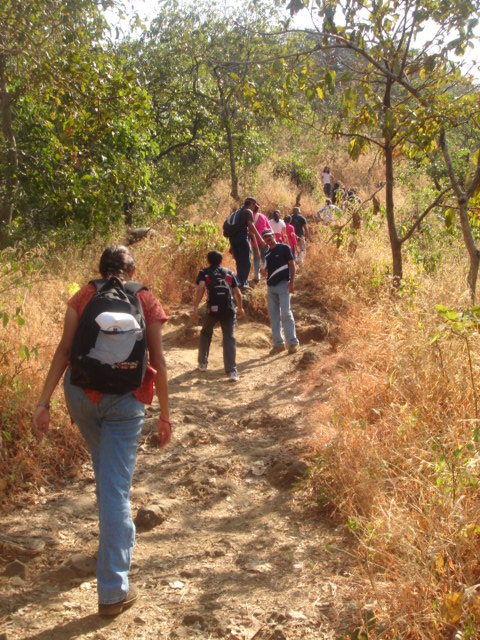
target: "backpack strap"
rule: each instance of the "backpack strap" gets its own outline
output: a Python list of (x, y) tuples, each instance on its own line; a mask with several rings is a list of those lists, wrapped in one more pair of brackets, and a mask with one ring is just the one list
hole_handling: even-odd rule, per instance
[(128, 293), (132, 293), (133, 295), (137, 296), (138, 292), (142, 290), (149, 290), (146, 286), (141, 284), (134, 281), (129, 281), (125, 283), (125, 289)]
[(89, 284), (92, 284), (95, 288), (97, 292), (99, 291), (106, 282), (106, 280), (104, 279), (94, 279), (89, 281)]

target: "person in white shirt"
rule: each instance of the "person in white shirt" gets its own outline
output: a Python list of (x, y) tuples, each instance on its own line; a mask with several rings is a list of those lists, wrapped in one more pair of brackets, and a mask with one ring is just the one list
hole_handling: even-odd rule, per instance
[(328, 226), (339, 221), (342, 212), (340, 208), (332, 204), (332, 201), (327, 197), (325, 206), (324, 206), (317, 211), (317, 216), (325, 226)]
[(284, 221), (280, 219), (280, 211), (276, 209), (273, 213), (273, 217), (268, 221), (270, 226), (274, 233), (276, 241), (283, 243), (288, 243), (287, 239), (286, 230), (286, 225)]
[(330, 172), (329, 166), (325, 166), (321, 175), (324, 189), (324, 192), (327, 197), (330, 197), (332, 193), (332, 183), (333, 177)]

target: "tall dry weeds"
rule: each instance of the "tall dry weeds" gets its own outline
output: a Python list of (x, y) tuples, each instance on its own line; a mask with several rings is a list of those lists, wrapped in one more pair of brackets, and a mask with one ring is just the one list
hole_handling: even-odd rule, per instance
[[(377, 266), (385, 252), (380, 250), (378, 237), (363, 233), (356, 256), (349, 262), (324, 253), (327, 263), (310, 264), (313, 271), (318, 267), (318, 277), (325, 269), (341, 279), (336, 286), (343, 289), (348, 312), (341, 315), (342, 335), (341, 357), (348, 365), (344, 375), (337, 375), (328, 414), (319, 406), (320, 430), (333, 429), (334, 437), (316, 452), (319, 463), (313, 470), (309, 488), (314, 498), (341, 518), (358, 542), (358, 558), (366, 577), (365, 603), (375, 601), (377, 618), (385, 624), (378, 636), (372, 630), (372, 637), (432, 639), (450, 636), (453, 628), (460, 627), (469, 638), (479, 637), (479, 604), (475, 586), (480, 582), (480, 502), (478, 498), (480, 459), (480, 434), (475, 399), (480, 360), (478, 336), (470, 336), (471, 366), (465, 348), (465, 340), (439, 328), (441, 319), (434, 307), (438, 303), (461, 308), (465, 301), (465, 276), (455, 248), (446, 246), (442, 264), (435, 275), (422, 273), (417, 266), (407, 263), (406, 278), (412, 286), (393, 298), (387, 278)], [(440, 330), (441, 339), (432, 342)], [(338, 263), (345, 267), (340, 273)], [(470, 365), (474, 374), (472, 385)]]

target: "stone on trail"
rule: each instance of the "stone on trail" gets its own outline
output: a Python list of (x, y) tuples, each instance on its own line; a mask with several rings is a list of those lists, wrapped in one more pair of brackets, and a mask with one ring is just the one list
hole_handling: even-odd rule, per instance
[(78, 577), (96, 576), (96, 559), (93, 557), (83, 553), (79, 553), (72, 555), (66, 565), (71, 567)]
[(268, 469), (267, 476), (270, 483), (275, 487), (279, 489), (291, 489), (297, 481), (304, 478), (308, 469), (308, 465), (304, 461), (296, 459), (282, 459), (277, 461)]
[(17, 556), (24, 557), (34, 557), (42, 553), (45, 547), (45, 541), (39, 538), (35, 538), (26, 536), (21, 536), (17, 535), (13, 536), (5, 534), (0, 534), (0, 548), (3, 552)]
[(14, 560), (14, 561), (10, 563), (5, 567), (4, 574), (7, 577), (12, 577), (16, 576), (21, 578), (25, 580), (27, 576), (28, 570), (27, 566), (22, 562), (18, 560)]
[(151, 505), (139, 508), (136, 516), (134, 520), (135, 525), (139, 531), (146, 532), (163, 523), (166, 519), (172, 508), (173, 504), (161, 503), (162, 504)]

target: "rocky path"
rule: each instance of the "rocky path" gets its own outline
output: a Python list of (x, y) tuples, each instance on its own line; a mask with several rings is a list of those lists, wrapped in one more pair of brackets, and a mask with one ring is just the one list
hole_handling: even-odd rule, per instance
[[(331, 352), (327, 342), (312, 342), (293, 355), (269, 356), (269, 328), (265, 325), (242, 319), (237, 329), (240, 383), (229, 383), (223, 373), (219, 329), (215, 332), (208, 372), (196, 371), (197, 332), (185, 314), (179, 314), (167, 324), (165, 336), (175, 432), (171, 444), (161, 452), (155, 446), (156, 407), (151, 407), (142, 438), (132, 494), (132, 509), (139, 523), (131, 577), (141, 589), (141, 602), (114, 620), (101, 620), (96, 614), (95, 561), (97, 526), (93, 476), (87, 465), (62, 491), (48, 492), (15, 512), (2, 517), (0, 533), (0, 640), (92, 638), (164, 639), (217, 638), (249, 640), (316, 639), (335, 638), (350, 621), (360, 617), (354, 606), (359, 589), (343, 529), (318, 518), (295, 489), (309, 462), (316, 427), (312, 417), (312, 400), (319, 403), (324, 387), (312, 379), (313, 364)], [(24, 551), (27, 543), (37, 548)]]

